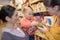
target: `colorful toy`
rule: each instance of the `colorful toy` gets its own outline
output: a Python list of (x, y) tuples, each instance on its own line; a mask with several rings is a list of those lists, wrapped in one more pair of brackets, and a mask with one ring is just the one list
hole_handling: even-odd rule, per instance
[(43, 27), (45, 25), (43, 24), (38, 24), (38, 27)]

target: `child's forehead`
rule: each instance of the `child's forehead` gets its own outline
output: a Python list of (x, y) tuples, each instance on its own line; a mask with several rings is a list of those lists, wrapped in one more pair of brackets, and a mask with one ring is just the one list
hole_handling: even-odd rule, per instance
[(33, 14), (33, 11), (29, 10), (28, 10), (23, 13), (27, 14)]
[(33, 12), (33, 10), (29, 8), (29, 9), (26, 10), (26, 12)]

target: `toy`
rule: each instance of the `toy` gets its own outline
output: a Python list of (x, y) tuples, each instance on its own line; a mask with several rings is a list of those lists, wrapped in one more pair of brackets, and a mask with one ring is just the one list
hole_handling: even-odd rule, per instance
[(38, 24), (38, 27), (43, 27), (45, 25), (43, 24)]

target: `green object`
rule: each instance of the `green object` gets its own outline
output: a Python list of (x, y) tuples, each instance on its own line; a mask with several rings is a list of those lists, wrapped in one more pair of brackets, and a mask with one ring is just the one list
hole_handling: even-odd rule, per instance
[(38, 24), (38, 27), (43, 27), (45, 25), (43, 24)]

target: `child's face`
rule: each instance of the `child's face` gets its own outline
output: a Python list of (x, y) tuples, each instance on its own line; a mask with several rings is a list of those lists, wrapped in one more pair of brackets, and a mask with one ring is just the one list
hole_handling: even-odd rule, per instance
[(53, 6), (55, 7), (47, 7), (47, 11), (48, 11), (50, 15), (57, 15), (57, 14), (59, 7), (57, 6)]
[(31, 18), (33, 15), (33, 11), (31, 10), (27, 10), (24, 15), (27, 19), (31, 19)]
[(40, 16), (36, 16), (33, 18), (37, 21), (42, 22), (43, 20), (44, 19)]
[(35, 16), (34, 19), (36, 20), (40, 20), (40, 16)]

